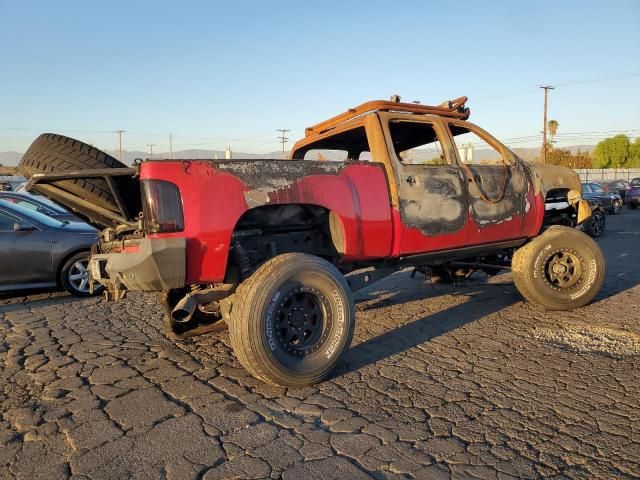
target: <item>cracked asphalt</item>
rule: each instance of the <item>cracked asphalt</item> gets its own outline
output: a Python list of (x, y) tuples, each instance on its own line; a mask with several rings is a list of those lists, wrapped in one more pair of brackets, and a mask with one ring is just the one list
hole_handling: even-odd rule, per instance
[(479, 274), (456, 286), (433, 285), (421, 276), (402, 271), (358, 293), (356, 337), (343, 363), (328, 382), (301, 390), (267, 386), (249, 376), (234, 358), (226, 331), (178, 344), (170, 342), (162, 332), (162, 312), (153, 294), (131, 294), (124, 302), (106, 303), (99, 299), (76, 299), (59, 292), (0, 296), (0, 478), (35, 479), (206, 478), (356, 479), (361, 478), (640, 478), (640, 247), (640, 211), (624, 210), (621, 216), (609, 216), (606, 234), (599, 242), (609, 261), (605, 286), (593, 304), (572, 312), (550, 312), (522, 301), (506, 274), (488, 279)]

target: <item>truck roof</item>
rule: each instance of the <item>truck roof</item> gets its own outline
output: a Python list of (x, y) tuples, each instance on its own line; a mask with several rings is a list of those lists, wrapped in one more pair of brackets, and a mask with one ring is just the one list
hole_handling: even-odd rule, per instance
[(398, 101), (391, 100), (387, 101), (381, 100), (377, 100), (366, 102), (356, 107), (350, 108), (344, 112), (305, 129), (305, 137), (308, 137), (326, 132), (331, 129), (354, 118), (370, 113), (380, 111), (388, 111), (411, 114), (429, 114), (466, 120), (470, 115), (470, 109), (464, 106), (468, 98), (464, 96), (452, 100), (446, 101), (437, 106), (425, 105), (417, 103), (405, 103)]

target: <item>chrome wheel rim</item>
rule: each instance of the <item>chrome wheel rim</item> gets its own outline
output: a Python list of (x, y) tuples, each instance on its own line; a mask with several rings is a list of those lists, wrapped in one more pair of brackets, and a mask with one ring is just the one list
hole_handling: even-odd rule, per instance
[(79, 260), (73, 264), (69, 270), (68, 275), (68, 279), (69, 283), (73, 288), (79, 292), (84, 293), (89, 293), (89, 281), (88, 260)]

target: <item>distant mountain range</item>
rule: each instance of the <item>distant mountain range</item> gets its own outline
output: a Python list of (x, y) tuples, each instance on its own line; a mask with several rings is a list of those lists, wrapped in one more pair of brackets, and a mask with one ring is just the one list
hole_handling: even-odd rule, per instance
[[(192, 149), (173, 152), (173, 159), (225, 159), (225, 152), (214, 150)], [(233, 159), (280, 159), (282, 155), (280, 151), (261, 154), (238, 152), (233, 152)], [(14, 166), (18, 164), (23, 153), (12, 151), (7, 152), (0, 152), (0, 165), (9, 166)], [(534, 160), (539, 153), (539, 148), (513, 148), (512, 151), (525, 160), (530, 161)], [(123, 151), (124, 163), (131, 164), (137, 158), (145, 159), (149, 158), (149, 153), (141, 151)], [(570, 150), (574, 153), (579, 150), (591, 153), (595, 147), (592, 145), (576, 145), (578, 146), (559, 147)], [(475, 159), (480, 161), (489, 155), (489, 151), (478, 150), (474, 150), (473, 154)], [(159, 153), (154, 153), (153, 158), (160, 159), (165, 159), (169, 158), (169, 152), (161, 152)], [(117, 158), (120, 152), (108, 150), (105, 152)], [(324, 157), (329, 160), (333, 159), (331, 154), (327, 153)]]

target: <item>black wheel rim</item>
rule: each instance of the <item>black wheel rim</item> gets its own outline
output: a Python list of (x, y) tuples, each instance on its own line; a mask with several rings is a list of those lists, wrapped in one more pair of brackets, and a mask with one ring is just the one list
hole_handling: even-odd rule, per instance
[(604, 218), (601, 213), (597, 213), (593, 216), (591, 229), (593, 236), (598, 236), (602, 233), (604, 226)]
[(567, 249), (560, 249), (553, 252), (549, 255), (545, 264), (545, 278), (548, 285), (558, 291), (569, 291), (575, 288), (582, 278), (583, 272), (583, 262), (581, 257), (574, 251)]
[(305, 357), (317, 351), (322, 347), (326, 340), (331, 322), (330, 309), (326, 297), (318, 290), (311, 287), (302, 286), (290, 289), (277, 304), (273, 317), (273, 331), (281, 349), (288, 354), (300, 357)]

